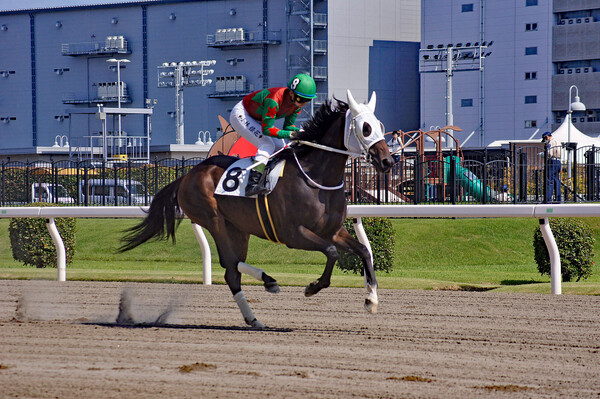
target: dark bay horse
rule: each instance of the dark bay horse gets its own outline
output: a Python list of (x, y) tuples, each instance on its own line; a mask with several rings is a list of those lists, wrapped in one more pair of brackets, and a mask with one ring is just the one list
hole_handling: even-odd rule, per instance
[[(311, 296), (329, 286), (333, 268), (338, 256), (338, 250), (348, 251), (362, 258), (368, 296), (365, 301), (365, 308), (374, 314), (377, 310), (377, 283), (369, 250), (350, 235), (343, 226), (346, 214), (344, 174), (348, 156), (366, 156), (379, 172), (387, 172), (394, 164), (383, 135), (383, 126), (374, 115), (376, 97), (374, 92), (368, 104), (358, 104), (348, 90), (348, 103), (337, 100), (325, 102), (310, 121), (306, 123), (297, 143), (278, 155), (287, 161), (283, 174), (273, 191), (266, 197), (251, 198), (217, 195), (215, 189), (223, 173), (238, 158), (225, 156), (215, 156), (207, 159), (157, 193), (152, 202), (147, 217), (124, 237), (121, 251), (129, 250), (151, 239), (175, 239), (175, 230), (182, 212), (195, 223), (207, 229), (213, 237), (217, 247), (221, 266), (225, 269), (225, 279), (248, 325), (258, 328), (265, 326), (255, 318), (241, 288), (241, 273), (249, 274), (263, 283), (268, 292), (279, 292), (279, 287), (276, 281), (262, 270), (245, 263), (250, 235), (277, 241), (291, 248), (322, 252), (327, 258), (325, 268), (321, 276), (306, 287), (305, 296)], [(259, 202), (268, 206), (268, 218), (260, 215)]]

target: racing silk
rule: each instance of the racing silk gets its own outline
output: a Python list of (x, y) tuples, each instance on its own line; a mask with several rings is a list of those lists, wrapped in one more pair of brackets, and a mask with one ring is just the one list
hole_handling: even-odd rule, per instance
[[(301, 108), (296, 106), (286, 94), (287, 87), (278, 87), (259, 90), (249, 94), (243, 98), (243, 104), (250, 116), (261, 122), (263, 135), (281, 138), (289, 138), (291, 130), (299, 130), (294, 126), (297, 116), (301, 112)], [(275, 119), (285, 118), (282, 130), (274, 126)]]

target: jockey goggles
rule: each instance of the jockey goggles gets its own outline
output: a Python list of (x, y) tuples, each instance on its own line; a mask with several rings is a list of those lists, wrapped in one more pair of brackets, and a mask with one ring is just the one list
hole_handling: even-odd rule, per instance
[(295, 102), (300, 103), (305, 103), (310, 101), (312, 99), (308, 98), (305, 98), (295, 95), (294, 100)]

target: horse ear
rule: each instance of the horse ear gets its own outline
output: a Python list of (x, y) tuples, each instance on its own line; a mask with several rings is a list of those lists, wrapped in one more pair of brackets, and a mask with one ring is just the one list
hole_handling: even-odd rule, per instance
[(377, 92), (373, 91), (371, 98), (368, 104), (369, 109), (373, 112), (375, 111), (376, 101), (376, 93)]
[(358, 104), (353, 97), (350, 91), (351, 90), (347, 90), (347, 94), (348, 102), (349, 107), (352, 113), (354, 114), (358, 113), (359, 109), (359, 105)]

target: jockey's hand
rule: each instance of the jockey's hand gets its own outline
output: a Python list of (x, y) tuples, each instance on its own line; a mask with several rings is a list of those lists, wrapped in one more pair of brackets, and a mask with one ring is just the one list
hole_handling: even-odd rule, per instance
[(290, 132), (289, 139), (292, 140), (298, 140), (299, 138), (299, 130), (294, 130)]
[(291, 131), (297, 131), (301, 129), (295, 126), (290, 126), (285, 129)]

